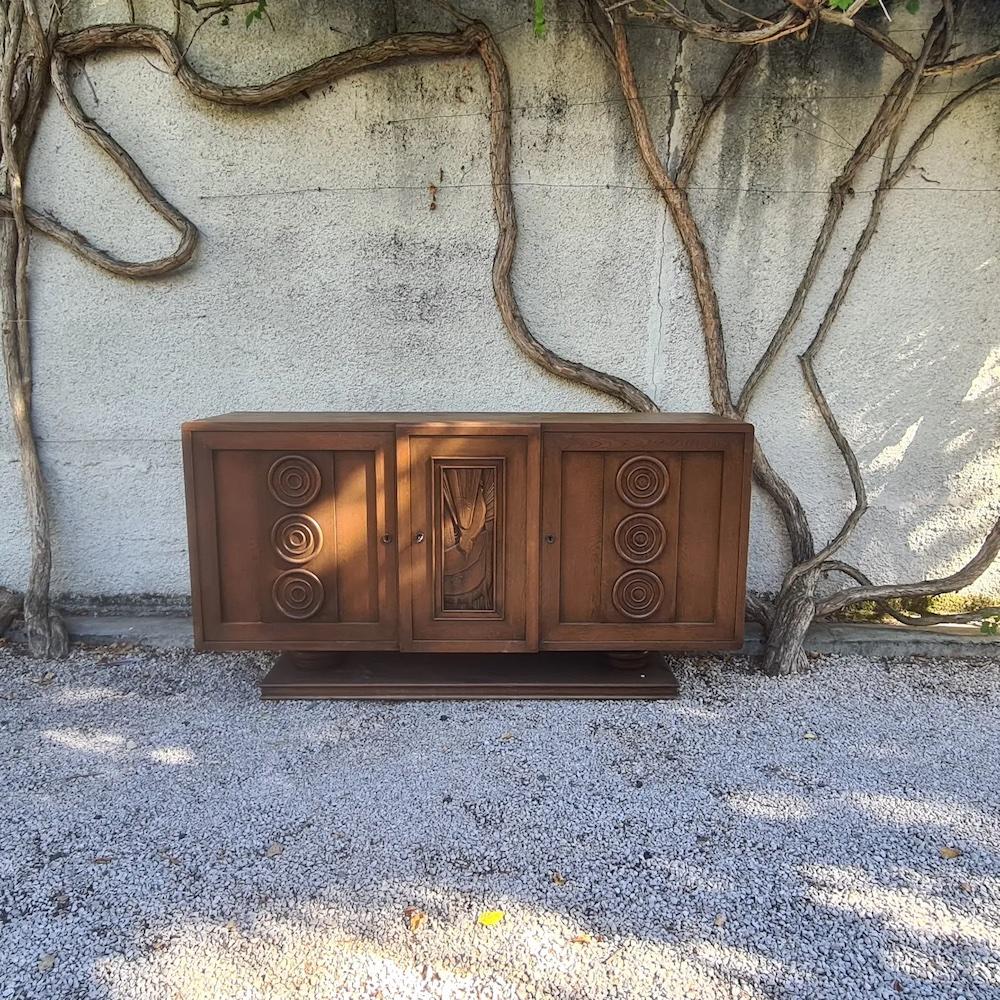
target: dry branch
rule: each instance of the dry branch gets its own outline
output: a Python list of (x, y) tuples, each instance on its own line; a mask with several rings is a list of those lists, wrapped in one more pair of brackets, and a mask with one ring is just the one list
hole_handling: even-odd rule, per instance
[(739, 90), (758, 62), (759, 50), (753, 46), (739, 49), (727, 68), (714, 92), (708, 100), (704, 102), (685, 143), (676, 173), (676, 182), (679, 187), (686, 188), (698, 154), (712, 121), (725, 102)]
[(897, 79), (887, 94), (864, 136), (839, 174), (831, 183), (827, 207), (808, 262), (785, 313), (770, 340), (747, 379), (738, 399), (737, 410), (742, 415), (746, 415), (758, 387), (771, 368), (800, 318), (809, 294), (814, 286), (842, 215), (853, 183), (860, 170), (873, 156), (884, 138), (886, 123), (890, 121), (899, 95), (912, 73), (904, 72)]
[[(847, 466), (855, 494), (855, 506), (834, 539), (810, 560), (790, 570), (788, 579), (792, 579), (828, 560), (846, 541), (867, 509), (865, 486), (854, 451), (840, 429), (817, 379), (813, 363), (828, 334), (855, 277), (876, 230), (888, 192), (898, 184), (919, 152), (942, 122), (959, 107), (980, 92), (1000, 82), (1000, 73), (973, 84), (942, 107), (913, 143), (896, 168), (893, 167), (896, 147), (905, 122), (909, 104), (899, 109), (896, 124), (886, 148), (878, 187), (873, 197), (868, 218), (815, 335), (800, 359), (806, 381), (815, 402)], [(921, 59), (926, 59), (935, 40), (929, 35)], [(919, 75), (920, 60), (914, 72)], [(910, 101), (915, 91), (915, 87), (910, 93)]]
[(1000, 552), (1000, 518), (997, 519), (978, 551), (961, 569), (945, 577), (909, 583), (861, 586), (846, 589), (817, 601), (816, 606), (816, 616), (827, 616), (845, 607), (867, 601), (879, 601), (887, 599), (925, 597), (959, 590), (973, 583), (984, 573)]
[(709, 372), (709, 386), (714, 408), (722, 415), (734, 410), (730, 392), (726, 353), (719, 308), (708, 256), (685, 192), (671, 178), (661, 159), (640, 97), (632, 63), (626, 31), (620, 18), (614, 17), (612, 24), (616, 63), (620, 83), (640, 155), (653, 184), (666, 203), (690, 263), (692, 281), (703, 329)]
[(66, 57), (85, 57), (101, 51), (116, 50), (153, 51), (159, 55), (170, 72), (195, 96), (217, 104), (238, 107), (258, 107), (283, 101), (307, 91), (327, 85), (353, 73), (405, 60), (468, 55), (475, 51), (483, 26), (470, 27), (455, 33), (418, 32), (398, 34), (321, 59), (306, 67), (261, 84), (248, 86), (233, 86), (221, 84), (204, 77), (190, 66), (173, 37), (163, 30), (145, 25), (117, 24), (92, 26), (61, 36), (56, 49)]
[(620, 21), (620, 9), (627, 7), (630, 15), (664, 24), (690, 35), (712, 41), (751, 46), (772, 43), (780, 39), (800, 32), (812, 23), (813, 16), (797, 9), (787, 8), (762, 25), (749, 28), (740, 26), (732, 27), (713, 22), (700, 21), (689, 16), (672, 4), (650, 0), (643, 4), (638, 4), (633, 0), (605, 4), (605, 13)]
[(852, 20), (852, 27), (862, 35), (893, 57), (906, 69), (912, 71), (915, 64), (915, 58), (905, 49), (888, 36), (861, 20)]
[[(725, 346), (717, 297), (707, 253), (685, 191), (674, 182), (660, 158), (639, 93), (631, 58), (626, 30), (620, 17), (612, 16), (612, 25), (616, 68), (640, 156), (654, 186), (664, 200), (687, 255), (701, 322), (709, 373), (709, 386), (714, 408), (720, 415), (738, 417), (730, 392)], [(795, 493), (770, 465), (759, 442), (754, 443), (754, 477), (777, 506), (784, 522), (796, 562), (810, 558), (815, 550), (804, 509)]]
[[(872, 601), (880, 612), (893, 618), (902, 624), (910, 626), (925, 627), (946, 624), (958, 624), (978, 621), (1000, 615), (1000, 607), (988, 606), (965, 612), (938, 614), (926, 612), (897, 611), (883, 599)], [(867, 587), (874, 586), (871, 580), (858, 568), (840, 560), (827, 560), (822, 564), (821, 569), (824, 575), (830, 572), (839, 572), (854, 579), (858, 583)]]
[(938, 63), (926, 68), (924, 72), (926, 76), (934, 76), (970, 70), (992, 61), (1000, 59), (1000, 46), (993, 49), (972, 54), (949, 61)]
[(625, 380), (560, 357), (545, 347), (532, 335), (523, 318), (515, 296), (511, 277), (518, 231), (510, 179), (511, 135), (509, 81), (503, 56), (489, 31), (480, 25), (478, 49), (489, 82), (490, 100), (490, 155), (493, 199), (499, 234), (492, 271), (495, 299), (506, 329), (518, 348), (530, 359), (550, 373), (608, 394), (638, 411), (654, 411), (659, 408), (647, 395)]
[(939, 48), (944, 34), (945, 18), (940, 15), (934, 20), (925, 37), (919, 57), (913, 60), (911, 66), (900, 73), (887, 93), (867, 130), (838, 176), (831, 183), (827, 208), (808, 263), (787, 310), (763, 353), (756, 363), (739, 396), (737, 408), (742, 415), (747, 413), (757, 388), (770, 369), (801, 316), (806, 301), (813, 288), (839, 222), (854, 181), (861, 169), (875, 154), (888, 135), (905, 121), (925, 68)]
[(508, 77), (503, 57), (485, 25), (474, 23), (453, 34), (419, 33), (397, 35), (318, 61), (309, 67), (254, 87), (227, 86), (211, 81), (192, 70), (171, 36), (157, 29), (127, 25), (92, 27), (62, 38), (54, 65), (58, 91), (73, 121), (120, 165), (147, 202), (185, 235), (177, 251), (165, 259), (139, 264), (119, 261), (57, 223), (34, 214), (31, 221), (38, 228), (108, 270), (134, 277), (148, 277), (175, 269), (192, 254), (197, 235), (192, 224), (156, 191), (125, 151), (107, 133), (83, 114), (66, 80), (65, 61), (67, 55), (81, 56), (109, 48), (146, 49), (157, 52), (181, 83), (194, 95), (217, 104), (244, 107), (279, 102), (316, 86), (328, 84), (350, 73), (403, 59), (456, 56), (478, 53), (483, 63), (490, 87), (491, 156), (492, 190), (499, 231), (493, 270), (494, 295), (505, 327), (519, 349), (534, 362), (551, 373), (609, 395), (637, 411), (656, 410), (654, 401), (628, 381), (564, 358), (542, 345), (529, 331), (516, 300), (511, 277), (517, 238), (517, 224), (510, 178), (510, 105)]

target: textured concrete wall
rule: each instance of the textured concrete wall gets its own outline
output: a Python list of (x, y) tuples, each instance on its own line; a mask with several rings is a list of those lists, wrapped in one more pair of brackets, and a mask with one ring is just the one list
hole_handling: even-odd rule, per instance
[[(484, 79), (474, 59), (372, 71), (276, 109), (237, 112), (202, 104), (137, 54), (94, 59), (75, 84), (82, 102), (134, 155), (165, 194), (196, 222), (204, 238), (193, 264), (165, 280), (138, 283), (112, 278), (41, 239), (34, 243), (31, 271), (37, 379), (35, 408), (56, 523), (56, 589), (85, 594), (188, 592), (178, 429), (183, 419), (236, 409), (610, 409), (607, 400), (544, 375), (518, 355), (506, 336), (493, 303), (489, 273), (495, 237), (488, 182)], [(821, 379), (865, 469), (873, 505), (847, 554), (879, 580), (948, 571), (974, 551), (998, 507), (1000, 364), (995, 310), (1000, 214), (1000, 98), (996, 92), (972, 100), (943, 127), (889, 203), (879, 233), (818, 364)], [(533, 39), (524, 2), (466, 4), (496, 27), (513, 78), (515, 192), (521, 227), (515, 284), (529, 324), (556, 351), (632, 379), (668, 410), (708, 408), (704, 359), (689, 281), (677, 240), (638, 164), (614, 79), (571, 3), (553, 5), (547, 39)], [(865, 128), (895, 68), (842, 34), (768, 52), (747, 91), (720, 116), (691, 184), (718, 283), (734, 382), (738, 387), (782, 314), (811, 248), (831, 179)], [(122, 254), (148, 258), (168, 251), (173, 235), (53, 104), (47, 112), (32, 163), (29, 200)], [(795, 357), (814, 331), (835, 279), (829, 270), (750, 414), (774, 462), (800, 492), (820, 538), (836, 529), (851, 500), (842, 465), (807, 397)], [(229, 81), (257, 81), (386, 32), (390, 16), (381, 9), (360, 16), (340, 4), (271, 2), (278, 30), (207, 27), (190, 52), (202, 71)], [(632, 34), (650, 114), (665, 153), (675, 151), (728, 52), (660, 30), (638, 26)], [(20, 586), (28, 570), (15, 444), (5, 411), (0, 419), (0, 583)], [(785, 549), (765, 501), (754, 505), (750, 584), (767, 591), (779, 580)], [(834, 265), (853, 244), (876, 175), (866, 172), (834, 246)], [(430, 5), (398, 3), (398, 28), (449, 26)], [(940, 77), (916, 103), (921, 125), (940, 105), (953, 82)], [(910, 45), (919, 22), (899, 12), (891, 30)], [(118, 4), (93, 5), (89, 20), (120, 19)], [(1000, 591), (996, 570), (976, 589)], [(978, 36), (992, 33), (983, 3)], [(437, 209), (429, 211), (431, 182), (438, 187)]]

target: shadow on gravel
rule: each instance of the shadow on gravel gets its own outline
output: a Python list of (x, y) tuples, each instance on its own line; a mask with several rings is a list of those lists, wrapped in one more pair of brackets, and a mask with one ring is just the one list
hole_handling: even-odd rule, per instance
[[(67, 663), (40, 665), (0, 649), (6, 843), (0, 904), (0, 996), (21, 998), (258, 997), (746, 997), (995, 996), (1000, 984), (1000, 785), (995, 750), (1000, 678), (997, 664), (951, 665), (948, 677), (927, 665), (825, 659), (808, 675), (777, 683), (707, 660), (683, 664), (685, 699), (674, 703), (260, 703), (253, 687), (264, 657), (78, 653)], [(497, 908), (506, 915), (495, 927), (477, 925), (477, 914)], [(408, 906), (427, 914), (418, 930), (409, 927)]]

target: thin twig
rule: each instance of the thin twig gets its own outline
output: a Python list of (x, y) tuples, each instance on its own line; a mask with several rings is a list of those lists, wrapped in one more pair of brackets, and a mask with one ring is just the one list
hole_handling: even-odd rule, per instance
[(686, 188), (700, 149), (713, 119), (726, 100), (738, 91), (757, 64), (759, 57), (759, 50), (754, 47), (744, 47), (739, 49), (727, 68), (714, 93), (703, 105), (684, 145), (681, 157), (676, 174), (676, 182), (679, 187)]

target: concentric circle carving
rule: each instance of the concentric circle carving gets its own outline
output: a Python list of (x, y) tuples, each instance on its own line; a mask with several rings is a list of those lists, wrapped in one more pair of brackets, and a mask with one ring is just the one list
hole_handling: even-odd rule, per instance
[(272, 544), (277, 554), (286, 561), (295, 564), (305, 563), (317, 555), (323, 544), (322, 530), (318, 522), (308, 515), (300, 514), (289, 514), (278, 519), (272, 528)]
[(665, 496), (670, 477), (664, 464), (653, 456), (636, 456), (624, 462), (618, 472), (616, 480), (617, 493), (628, 506), (643, 508), (653, 506)]
[(306, 570), (294, 569), (283, 572), (274, 582), (272, 593), (275, 605), (279, 611), (289, 618), (300, 620), (313, 616), (321, 608), (324, 598), (324, 589), (321, 580), (314, 574)]
[(656, 574), (647, 570), (638, 569), (625, 572), (618, 578), (613, 587), (612, 600), (615, 607), (623, 616), (633, 619), (645, 619), (654, 614), (662, 602), (664, 594), (662, 581)]
[(644, 513), (637, 513), (626, 517), (620, 522), (615, 531), (614, 542), (616, 550), (623, 560), (635, 564), (649, 563), (658, 557), (663, 550), (666, 539), (666, 532), (662, 523), (654, 516)]
[(276, 460), (271, 466), (268, 473), (268, 486), (273, 497), (283, 505), (291, 507), (305, 506), (315, 498), (321, 487), (321, 476), (318, 468), (309, 458), (297, 455), (288, 455)]

